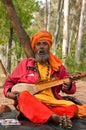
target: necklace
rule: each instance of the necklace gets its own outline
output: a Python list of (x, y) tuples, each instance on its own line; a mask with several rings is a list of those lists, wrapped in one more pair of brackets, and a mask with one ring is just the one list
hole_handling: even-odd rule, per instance
[(50, 67), (49, 63), (44, 64), (38, 63), (40, 62), (35, 62), (35, 66), (38, 73), (39, 77), (38, 76), (39, 81), (48, 80), (50, 77)]

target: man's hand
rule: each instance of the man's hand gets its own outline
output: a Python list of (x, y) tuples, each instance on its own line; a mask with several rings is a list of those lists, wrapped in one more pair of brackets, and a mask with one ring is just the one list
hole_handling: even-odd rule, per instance
[(64, 91), (64, 92), (70, 89), (71, 88), (71, 84), (73, 83), (69, 82), (71, 83), (64, 83), (62, 86), (62, 91)]
[(7, 97), (11, 99), (16, 100), (18, 99), (19, 93), (18, 91), (10, 92), (8, 90), (7, 95)]

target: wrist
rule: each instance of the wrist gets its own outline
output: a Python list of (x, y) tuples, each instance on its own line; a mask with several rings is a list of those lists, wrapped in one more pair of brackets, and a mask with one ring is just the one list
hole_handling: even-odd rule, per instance
[(72, 86), (72, 82), (70, 82), (69, 87), (68, 91), (69, 90), (71, 90)]

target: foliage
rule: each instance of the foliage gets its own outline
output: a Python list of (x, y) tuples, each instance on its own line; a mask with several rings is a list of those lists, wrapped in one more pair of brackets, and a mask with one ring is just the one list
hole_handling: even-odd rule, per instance
[[(17, 14), (22, 25), (29, 36), (31, 36), (39, 30), (45, 29), (44, 28), (44, 10), (45, 6), (43, 3), (39, 3), (35, 0), (12, 0), (14, 4)], [(81, 60), (79, 64), (77, 66), (75, 59), (75, 50), (77, 35), (78, 31), (79, 17), (80, 19), (81, 3), (83, 1), (80, 1), (76, 2), (76, 0), (72, 0), (71, 2), (70, 0), (70, 8), (69, 25), (69, 34), (71, 30), (73, 30), (73, 34), (72, 41), (71, 51), (70, 55), (66, 58), (66, 65), (70, 72), (73, 73), (79, 71), (84, 71), (86, 67), (86, 24), (84, 25), (82, 43), (81, 56)], [(8, 41), (9, 39), (10, 25), (11, 27), (10, 22), (8, 16), (7, 16), (5, 7), (2, 2), (1, 0), (0, 3), (0, 44), (6, 44)], [(15, 31), (13, 35), (13, 39), (12, 58), (15, 53), (15, 61), (14, 59), (12, 63), (14, 68), (15, 64), (21, 60), (21, 58), (25, 57), (25, 55), (22, 48), (19, 44), (19, 41), (17, 37), (16, 36)], [(58, 10), (57, 7), (58, 1), (56, 0), (52, 0), (51, 11), (51, 25), (50, 32), (52, 33), (53, 39), (54, 37), (54, 33), (55, 33)], [(57, 56), (60, 58), (62, 58), (62, 49), (63, 31), (63, 15), (62, 13), (61, 19), (60, 30), (58, 40)], [(72, 26), (73, 20), (74, 22), (73, 28)]]
[[(83, 44), (82, 49), (83, 47), (81, 54), (81, 60), (77, 65), (75, 58), (75, 41), (72, 45), (71, 52), (69, 56), (65, 58), (67, 59), (66, 60), (65, 65), (68, 70), (72, 75), (74, 73), (86, 71), (86, 43), (85, 45), (86, 41), (86, 39), (84, 36), (83, 41), (83, 42), (82, 46)], [(63, 45), (59, 44), (57, 50), (57, 56), (60, 58), (62, 58), (62, 46)]]
[[(30, 30), (30, 27), (34, 18), (34, 17), (33, 13), (37, 11), (38, 11), (39, 7), (38, 1), (37, 3), (35, 0), (28, 0), (30, 1), (24, 0), (13, 0), (13, 1), (17, 14), (22, 25), (28, 34), (30, 35), (29, 31), (30, 32), (33, 30)], [(1, 0), (0, 3), (0, 41), (1, 41), (0, 43), (5, 43), (7, 42), (9, 38), (9, 33), (10, 23), (7, 13), (6, 15), (6, 10), (4, 5), (3, 4)]]
[(85, 32), (82, 39), (81, 54), (81, 62), (84, 62), (82, 63), (86, 65), (86, 32)]
[[(29, 36), (32, 36), (30, 35), (34, 33), (32, 32), (36, 29), (32, 30), (31, 28), (32, 22), (33, 24), (34, 14), (33, 16), (34, 12), (38, 11), (39, 7), (38, 1), (37, 3), (35, 0), (28, 0), (30, 1), (24, 0), (12, 0), (12, 1), (14, 5), (19, 19), (21, 23), (21, 24)], [(9, 42), (10, 28), (11, 24), (8, 16), (4, 5), (2, 1), (0, 1), (0, 44), (7, 45), (5, 44)], [(15, 62), (14, 65), (16, 62), (17, 61), (18, 62), (22, 59), (20, 58), (25, 56), (25, 55), (22, 48), (19, 44), (19, 40), (16, 36), (15, 32), (13, 32), (12, 43), (13, 44), (11, 49), (12, 51), (10, 52), (12, 52), (11, 56), (13, 61), (12, 63), (12, 65), (14, 61)], [(7, 58), (7, 53), (5, 53), (5, 54)], [(8, 50), (8, 54), (9, 52), (11, 50)], [(13, 58), (15, 57), (15, 61)], [(14, 54), (15, 56), (13, 56)]]
[(66, 60), (66, 66), (70, 73), (73, 73), (86, 71), (86, 63), (81, 62), (77, 64), (75, 60), (75, 56), (73, 55), (71, 55), (67, 57)]
[(17, 14), (20, 20), (22, 25), (28, 34), (30, 35), (29, 30), (30, 32), (30, 27), (34, 19), (34, 12), (38, 11), (39, 7), (38, 1), (37, 3), (35, 0), (15, 0), (17, 1), (14, 0), (14, 4), (16, 9)]
[(0, 44), (3, 44), (8, 42), (9, 33), (9, 29), (8, 28), (10, 27), (9, 20), (8, 16), (6, 15), (6, 11), (4, 6), (2, 2), (0, 0)]

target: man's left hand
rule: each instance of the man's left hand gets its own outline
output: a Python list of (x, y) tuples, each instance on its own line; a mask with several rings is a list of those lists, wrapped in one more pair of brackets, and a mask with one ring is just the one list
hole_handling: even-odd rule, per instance
[(64, 83), (62, 86), (62, 91), (68, 91), (71, 87), (71, 83)]

